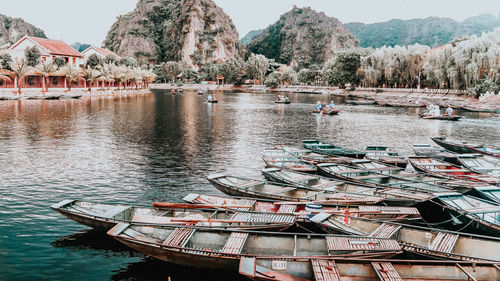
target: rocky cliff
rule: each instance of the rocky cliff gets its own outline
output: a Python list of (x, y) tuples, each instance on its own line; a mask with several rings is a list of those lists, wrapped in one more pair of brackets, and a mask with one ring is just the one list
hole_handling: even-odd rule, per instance
[(13, 43), (24, 36), (27, 35), (39, 37), (46, 38), (44, 31), (26, 22), (22, 19), (18, 18), (13, 18), (0, 14), (0, 49), (8, 47)]
[(255, 53), (262, 54), (281, 63), (289, 64), (293, 66), (307, 67), (313, 64), (321, 64), (325, 62), (334, 55), (336, 50), (358, 46), (359, 42), (347, 28), (337, 19), (315, 11), (310, 8), (300, 8), (294, 7), (292, 10), (282, 15), (278, 21), (265, 29), (263, 33), (255, 37), (247, 46), (249, 51)]
[(430, 17), (423, 19), (399, 20), (395, 19), (385, 22), (371, 24), (355, 23), (349, 23), (345, 24), (360, 41), (361, 47), (372, 47), (376, 48), (384, 46), (409, 45), (417, 43), (434, 47), (443, 45), (458, 37), (462, 37), (465, 35), (479, 35), (483, 32), (487, 32), (491, 31), (496, 27), (500, 27), (500, 18), (489, 14), (485, 14), (466, 19), (462, 23), (448, 18)]
[(182, 60), (197, 68), (204, 64), (214, 61), (221, 62), (229, 57), (241, 58), (242, 50), (237, 30), (228, 15), (211, 0), (140, 0), (134, 11), (119, 17), (113, 25), (106, 38), (103, 45), (121, 56), (132, 56), (143, 62), (147, 61), (157, 63), (170, 60), (177, 61)]

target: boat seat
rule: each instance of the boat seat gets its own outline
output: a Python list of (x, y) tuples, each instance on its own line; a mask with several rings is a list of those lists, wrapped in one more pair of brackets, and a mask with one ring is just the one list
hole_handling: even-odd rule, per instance
[(336, 190), (336, 189), (339, 184), (339, 182), (324, 182), (326, 183), (318, 184), (311, 187), (314, 188), (319, 189), (332, 190)]
[(279, 208), (277, 212), (280, 213), (293, 213), (295, 212), (297, 207), (296, 205), (286, 204), (282, 204)]
[(384, 206), (377, 206), (363, 205), (358, 207), (360, 211), (367, 212), (395, 214), (417, 215), (421, 215), (420, 214), (417, 208), (413, 207), (406, 207)]
[(248, 187), (263, 183), (262, 181), (254, 180), (250, 180), (252, 181), (247, 181), (239, 184), (235, 184), (235, 187), (240, 188), (248, 188)]
[(302, 176), (291, 177), (289, 180), (293, 182), (308, 180), (312, 179), (317, 178), (317, 176), (307, 175), (300, 175)]
[(102, 214), (102, 217), (109, 218), (111, 218), (121, 213), (130, 208), (132, 207), (130, 206), (116, 206)]
[(380, 178), (386, 178), (389, 176), (384, 174), (380, 175), (375, 174), (375, 175), (358, 176), (354, 177), (353, 178), (357, 180), (373, 179)]
[(324, 193), (324, 191), (319, 191), (321, 192), (316, 192), (314, 193), (303, 197), (303, 199), (309, 199), (316, 196)]
[(297, 190), (297, 188), (295, 187), (283, 187), (277, 194), (285, 193), (291, 191)]
[(243, 206), (246, 208), (238, 208), (238, 210), (247, 211), (251, 210), (256, 203), (257, 202), (256, 200), (244, 199), (238, 199), (240, 200), (236, 200), (234, 204), (236, 206)]
[(282, 215), (271, 213), (248, 213), (236, 212), (231, 218), (231, 220), (245, 222), (278, 223), (293, 223), (295, 220), (295, 216), (289, 215)]
[(196, 229), (188, 228), (176, 228), (165, 240), (162, 244), (165, 246), (178, 247), (184, 247), (184, 246), (194, 233)]
[(336, 171), (336, 173), (343, 174), (352, 173), (367, 172), (367, 170), (365, 169), (345, 169), (347, 170), (342, 170)]
[(458, 234), (439, 232), (438, 234), (433, 241), (430, 247), (431, 250), (442, 252), (450, 253), (454, 248), (459, 236)]
[(231, 254), (240, 254), (246, 241), (248, 237), (248, 233), (234, 232), (232, 232), (229, 237), (222, 249), (221, 251), (222, 253)]
[(400, 251), (401, 248), (397, 241), (393, 240), (385, 239), (374, 238), (358, 237), (339, 237), (327, 236), (326, 239), (328, 251), (392, 251)]
[(403, 281), (399, 274), (390, 262), (372, 262), (372, 265), (380, 280), (387, 281)]
[(316, 281), (340, 281), (341, 277), (338, 270), (334, 260), (327, 260), (311, 259), (311, 263), (315, 278)]
[(401, 227), (401, 226), (396, 225), (392, 224), (383, 223), (376, 229), (371, 233), (367, 236), (373, 237), (384, 238), (390, 238), (398, 232)]
[(432, 172), (445, 173), (462, 172), (470, 172), (470, 170), (462, 169), (433, 169), (431, 170)]

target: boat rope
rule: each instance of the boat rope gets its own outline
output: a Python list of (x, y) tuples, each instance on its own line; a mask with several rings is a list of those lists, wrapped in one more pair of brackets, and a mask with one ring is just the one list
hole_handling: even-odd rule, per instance
[(470, 222), (468, 223), (463, 227), (457, 230), (456, 231), (456, 232), (460, 232), (467, 227), (472, 223), (474, 222), (474, 220), (470, 220)]

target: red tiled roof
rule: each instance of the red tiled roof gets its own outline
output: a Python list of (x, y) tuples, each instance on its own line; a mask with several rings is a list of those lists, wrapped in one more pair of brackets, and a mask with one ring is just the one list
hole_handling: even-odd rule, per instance
[(83, 57), (80, 53), (71, 47), (67, 44), (61, 41), (42, 38), (34, 37), (29, 36), (28, 38), (34, 41), (50, 52), (50, 54), (55, 55), (66, 56), (79, 57)]
[(86, 52), (88, 50), (93, 48), (94, 49), (98, 52), (102, 54), (104, 56), (112, 55), (118, 58), (120, 58), (120, 56), (119, 56), (113, 52), (108, 49), (98, 47), (94, 46), (91, 46), (88, 48), (81, 52), (83, 53)]

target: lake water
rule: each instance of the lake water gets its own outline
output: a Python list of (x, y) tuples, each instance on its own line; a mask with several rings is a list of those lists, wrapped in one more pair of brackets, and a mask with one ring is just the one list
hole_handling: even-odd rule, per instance
[(309, 113), (317, 100), (328, 101), (329, 97), (325, 95), (290, 94), (292, 105), (275, 104), (275, 93), (242, 93), (232, 92), (218, 93), (219, 104), (205, 104), (202, 97), (193, 92), (172, 96), (166, 91), (156, 90), (154, 94), (106, 97), (77, 100), (31, 101), (1, 101), (0, 107), (0, 280), (166, 280), (170, 276), (172, 281), (185, 280), (247, 280), (234, 274), (196, 270), (172, 265), (137, 254), (104, 235), (91, 232), (86, 227), (64, 218), (50, 209), (50, 205), (64, 199), (102, 200), (146, 204), (156, 201), (178, 201), (189, 192), (220, 194), (204, 179), (209, 173), (224, 172), (236, 175), (260, 177), (260, 170), (264, 167), (261, 158), (262, 149), (279, 144), (289, 144), (299, 146), (302, 139), (317, 138), (344, 146), (360, 149), (372, 144), (388, 145), (405, 154), (410, 154), (412, 143), (431, 143), (430, 137), (440, 135), (463, 140), (499, 145), (500, 139), (500, 116), (492, 114), (464, 113), (465, 118), (458, 122), (419, 119), (417, 115), (419, 109), (369, 106), (348, 106), (336, 97), (342, 111), (338, 116), (322, 116)]

